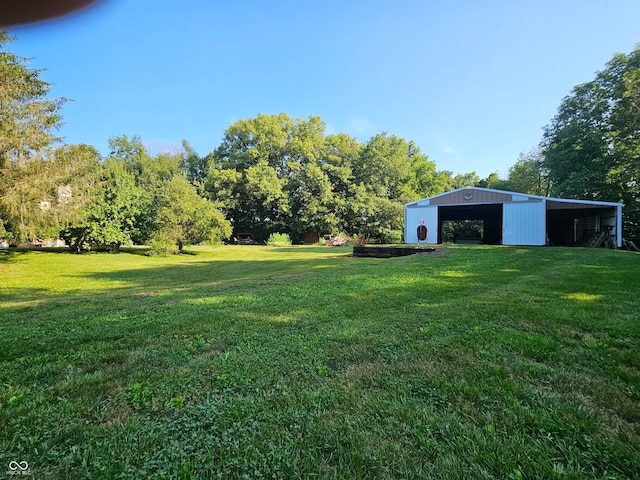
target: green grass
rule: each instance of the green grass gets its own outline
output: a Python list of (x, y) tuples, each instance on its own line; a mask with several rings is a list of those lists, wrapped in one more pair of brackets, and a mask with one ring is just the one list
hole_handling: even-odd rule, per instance
[(194, 249), (192, 254), (159, 258), (130, 253), (77, 255), (47, 252), (0, 252), (0, 477), (10, 461), (27, 461), (34, 478), (162, 478), (205, 479), (260, 478), (609, 479), (640, 478), (640, 254), (592, 249), (489, 247), (450, 247), (437, 253), (389, 259), (352, 258), (349, 249), (321, 247), (228, 247)]

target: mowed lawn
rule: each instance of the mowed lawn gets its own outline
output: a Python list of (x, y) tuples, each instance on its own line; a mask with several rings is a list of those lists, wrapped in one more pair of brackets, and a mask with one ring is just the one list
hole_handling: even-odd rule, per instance
[(161, 258), (132, 253), (78, 255), (48, 252), (0, 252), (0, 477), (14, 473), (17, 463), (27, 462), (31, 478), (145, 479), (150, 478), (213, 479), (311, 478), (440, 479), (510, 478), (609, 479), (640, 478), (640, 254), (599, 249), (456, 246), (440, 249), (437, 253), (390, 259), (353, 258), (348, 248), (310, 247), (227, 247), (193, 249), (190, 254)]

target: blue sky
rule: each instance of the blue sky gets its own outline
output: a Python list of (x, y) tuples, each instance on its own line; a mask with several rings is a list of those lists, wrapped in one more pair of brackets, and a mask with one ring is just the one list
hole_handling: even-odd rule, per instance
[(32, 67), (45, 68), (44, 79), (53, 83), (52, 95), (73, 99), (62, 109), (65, 125), (61, 132), (67, 143), (88, 143), (107, 154), (109, 138), (118, 135), (139, 136), (152, 153), (179, 148), (184, 138), (203, 156), (220, 144), (225, 129), (238, 119), (283, 112), (293, 117), (320, 116), (327, 124), (327, 133), (345, 132), (363, 141), (383, 131), (414, 141), (439, 169), (460, 173), (476, 171), (482, 178), (496, 171), (504, 178), (521, 153), (536, 147), (562, 100), (575, 85), (592, 80), (616, 52), (629, 53), (640, 40), (640, 3), (636, 0), (441, 1), (325, 0), (321, 1), (105, 0), (83, 12), (63, 19), (12, 29), (18, 40), (10, 47), (13, 52), (32, 59)]

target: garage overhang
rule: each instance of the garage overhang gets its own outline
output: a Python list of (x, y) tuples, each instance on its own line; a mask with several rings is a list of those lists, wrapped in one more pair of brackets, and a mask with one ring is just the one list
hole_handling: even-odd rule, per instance
[[(526, 242), (517, 244), (537, 245), (548, 243), (551, 232), (555, 233), (564, 242), (577, 219), (597, 216), (602, 219), (602, 226), (608, 228), (618, 247), (622, 247), (622, 203), (553, 198), (477, 187), (465, 187), (448, 192), (405, 204), (405, 241), (411, 244), (413, 239), (412, 224), (419, 219), (425, 220), (431, 231), (431, 243), (440, 242), (441, 222), (451, 220), (482, 220), (492, 233), (491, 243)], [(503, 230), (499, 235), (498, 230)]]

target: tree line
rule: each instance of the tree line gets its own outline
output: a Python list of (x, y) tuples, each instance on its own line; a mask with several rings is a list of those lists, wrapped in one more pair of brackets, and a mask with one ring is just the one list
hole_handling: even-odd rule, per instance
[(521, 154), (504, 180), (493, 174), (482, 180), (473, 172), (455, 175), (451, 171), (439, 170), (414, 142), (383, 132), (364, 142), (343, 133), (328, 135), (321, 117), (293, 118), (284, 113), (240, 120), (227, 127), (219, 146), (202, 157), (184, 140), (180, 150), (152, 155), (137, 136), (120, 135), (109, 139), (109, 154), (102, 156), (90, 145), (64, 145), (56, 135), (62, 120), (60, 110), (67, 99), (48, 99), (49, 85), (41, 78), (43, 72), (29, 68), (28, 60), (12, 54), (7, 47), (13, 39), (0, 31), (0, 237), (18, 243), (39, 238), (62, 238), (78, 253), (97, 246), (115, 251), (126, 243), (151, 245), (155, 252), (179, 251), (187, 244), (230, 241), (239, 232), (248, 232), (265, 241), (271, 233), (287, 233), (297, 243), (309, 232), (362, 234), (374, 242), (394, 243), (402, 240), (404, 203), (468, 185), (537, 194), (624, 202), (627, 235), (638, 235), (639, 218), (637, 177), (640, 161), (638, 109), (640, 105), (640, 52), (637, 47), (630, 55), (616, 55), (593, 82), (578, 86), (563, 101), (537, 149)]

